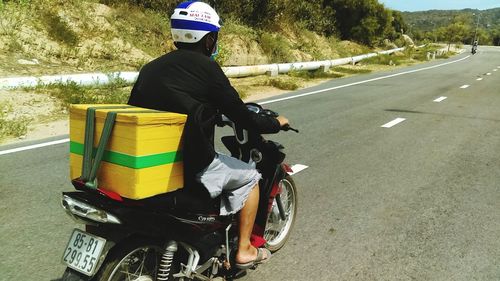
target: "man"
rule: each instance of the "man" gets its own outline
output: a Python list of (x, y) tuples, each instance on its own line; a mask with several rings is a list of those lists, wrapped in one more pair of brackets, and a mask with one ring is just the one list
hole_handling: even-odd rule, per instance
[(178, 49), (160, 57), (145, 65), (141, 70), (137, 81), (134, 86), (128, 104), (142, 107), (187, 114), (188, 118), (184, 131), (184, 160), (185, 188), (197, 192), (196, 187), (209, 193), (211, 198), (221, 196), (220, 214), (225, 216), (239, 212), (239, 239), (236, 257), (237, 267), (245, 269), (267, 261), (272, 254), (266, 249), (257, 249), (251, 245), (250, 240), (259, 201), (259, 189), (258, 185), (261, 175), (250, 165), (239, 160), (214, 152), (214, 134), (217, 118), (220, 112), (244, 128), (258, 131), (262, 133), (277, 133), (283, 125), (288, 124), (288, 120), (282, 116), (275, 118), (258, 115), (248, 110), (218, 64), (210, 58), (217, 52), (217, 40), (220, 27), (219, 17), (213, 8), (202, 2), (185, 2), (178, 5), (171, 17), (172, 36)]

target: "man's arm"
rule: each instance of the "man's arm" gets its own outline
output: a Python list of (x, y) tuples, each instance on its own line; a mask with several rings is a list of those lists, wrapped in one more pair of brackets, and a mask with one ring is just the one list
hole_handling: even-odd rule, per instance
[(229, 81), (218, 65), (214, 69), (213, 82), (213, 89), (211, 89), (210, 98), (216, 107), (225, 115), (234, 122), (246, 129), (251, 129), (259, 131), (261, 133), (275, 133), (279, 132), (280, 128), (286, 124), (288, 124), (288, 120), (284, 117), (281, 116), (277, 118), (270, 117), (257, 114), (248, 110), (244, 103), (239, 96), (237, 92), (231, 85)]

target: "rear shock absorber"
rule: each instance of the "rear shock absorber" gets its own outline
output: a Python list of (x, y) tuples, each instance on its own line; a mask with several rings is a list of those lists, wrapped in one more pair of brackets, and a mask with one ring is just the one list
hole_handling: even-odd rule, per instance
[(157, 280), (160, 281), (168, 281), (171, 268), (171, 266), (173, 261), (174, 255), (178, 248), (177, 243), (177, 242), (172, 240), (167, 243), (166, 247), (165, 252), (162, 256), (159, 267), (158, 272)]

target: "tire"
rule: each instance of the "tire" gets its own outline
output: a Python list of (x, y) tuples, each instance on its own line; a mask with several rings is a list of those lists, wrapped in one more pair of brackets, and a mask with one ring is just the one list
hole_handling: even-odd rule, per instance
[[(117, 248), (112, 249), (98, 273), (92, 280), (99, 281), (121, 281), (126, 280), (149, 281), (157, 280), (157, 274), (163, 251), (159, 244), (152, 243), (141, 238), (140, 240), (122, 242)], [(173, 264), (168, 280), (174, 280), (172, 276), (174, 269), (179, 267), (174, 265)]]
[(66, 268), (65, 272), (64, 272), (62, 277), (61, 277), (60, 281), (86, 281), (90, 278), (70, 268)]
[(280, 217), (278, 207), (275, 198), (271, 211), (268, 216), (264, 237), (267, 241), (266, 246), (271, 252), (275, 252), (282, 248), (288, 239), (292, 230), (296, 220), (297, 206), (298, 204), (297, 189), (293, 180), (288, 174), (280, 183), (282, 190), (280, 194), (284, 209), (286, 219), (282, 220)]

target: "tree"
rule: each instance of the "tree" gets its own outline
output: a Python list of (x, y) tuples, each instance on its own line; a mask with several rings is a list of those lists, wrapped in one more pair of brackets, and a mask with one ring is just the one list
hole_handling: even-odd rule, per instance
[(283, 1), (273, 0), (254, 0), (250, 1), (230, 0), (209, 0), (208, 3), (216, 9), (218, 13), (224, 17), (229, 17), (237, 19), (244, 23), (254, 26), (266, 26), (275, 23), (280, 16), (286, 5)]
[(312, 31), (329, 36), (336, 33), (336, 25), (335, 12), (330, 6), (326, 5), (323, 0), (297, 1), (290, 0), (287, 5), (287, 11), (289, 18), (293, 18), (292, 22), (297, 21), (304, 25), (304, 27)]
[(396, 25), (403, 25), (404, 22), (399, 14), (395, 15), (376, 0), (324, 0), (323, 2), (325, 7), (331, 7), (335, 12), (337, 29), (341, 38), (354, 40), (372, 46), (382, 41), (386, 38), (395, 37), (395, 33), (400, 32), (394, 28), (393, 24), (397, 17)]
[(449, 51), (451, 44), (454, 43), (463, 42), (462, 40), (467, 37), (467, 36), (470, 32), (470, 27), (462, 23), (456, 22), (444, 27), (439, 29), (439, 32), (443, 40), (448, 43), (448, 51)]
[[(401, 12), (397, 11), (392, 11), (392, 26), (395, 34), (396, 33), (404, 33), (402, 32), (408, 29), (408, 25), (406, 23), (403, 18), (403, 14)], [(392, 38), (390, 39), (396, 39), (396, 37)]]

